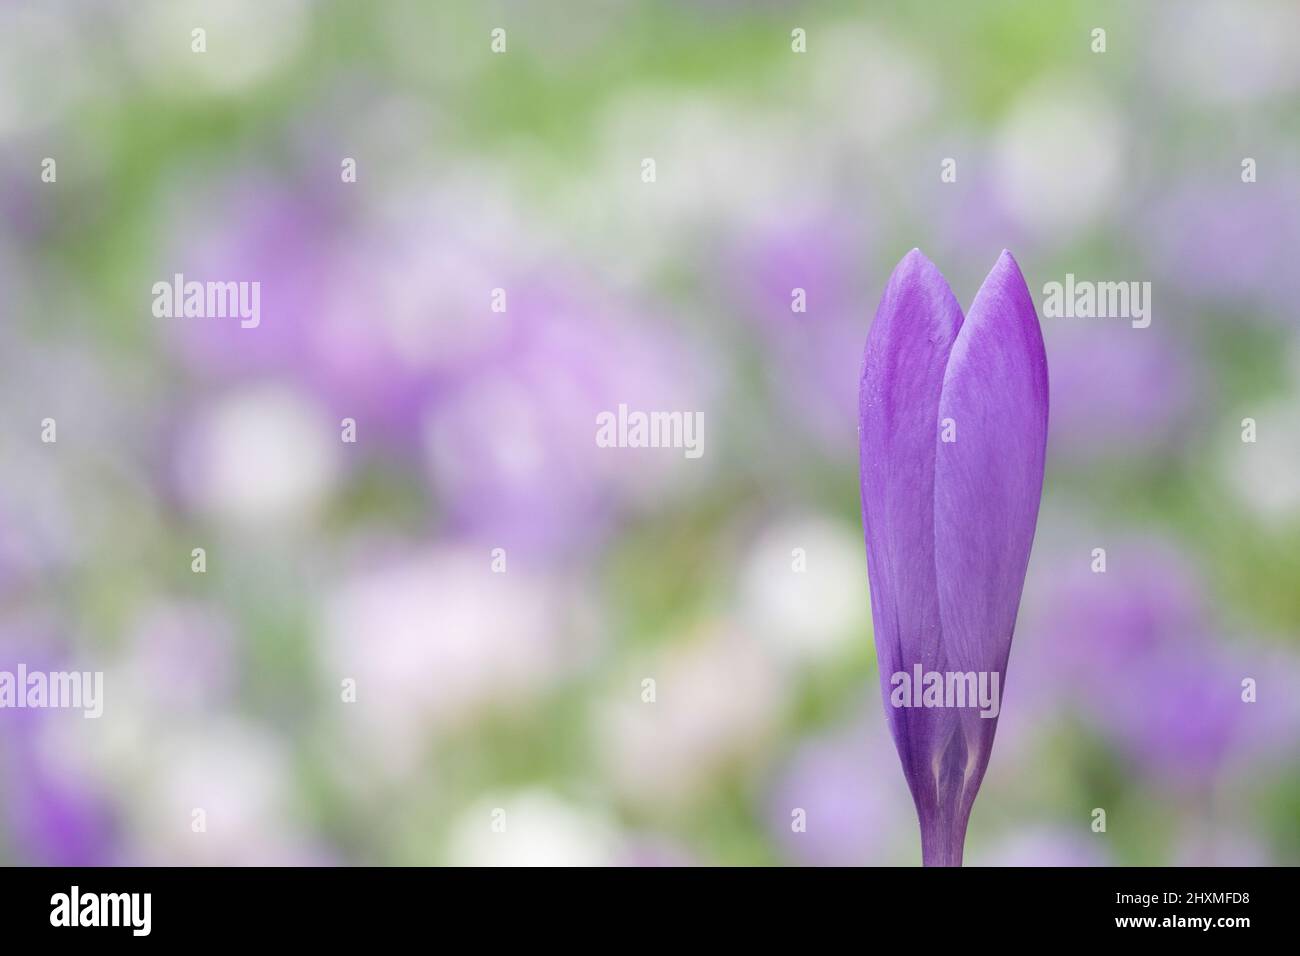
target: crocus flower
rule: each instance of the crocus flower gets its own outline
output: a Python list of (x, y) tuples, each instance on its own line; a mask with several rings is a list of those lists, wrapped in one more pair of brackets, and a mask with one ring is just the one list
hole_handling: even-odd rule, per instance
[[(875, 636), (886, 714), (919, 817), (925, 865), (960, 865), (968, 817), (991, 754), (1000, 694), (1037, 517), (1044, 471), (1048, 400), (1046, 357), (1034, 305), (1015, 259), (1004, 250), (964, 316), (948, 284), (933, 264), (915, 248), (895, 267), (869, 334), (860, 384), (859, 426), (862, 500)], [(973, 676), (978, 687), (973, 702), (964, 692), (972, 686), (955, 675)], [(994, 701), (990, 708), (982, 699), (989, 690)]]

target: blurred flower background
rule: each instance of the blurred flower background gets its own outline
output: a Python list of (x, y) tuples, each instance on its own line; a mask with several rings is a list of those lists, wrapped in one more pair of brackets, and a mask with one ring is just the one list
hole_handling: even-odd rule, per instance
[[(966, 844), (969, 864), (1295, 864), (1300, 862), (1300, 341), (1300, 9), (1292, 2), (1035, 3), (527, 2), (283, 0), (17, 1), (0, 6), (0, 666), (105, 672), (104, 713), (0, 710), (0, 863), (916, 864), (917, 826), (879, 706), (858, 498), (855, 391), (864, 336), (891, 267), (914, 245), (934, 258), (966, 305), (1003, 246), (1014, 250), (1034, 293), (1063, 277), (1153, 283), (1151, 327), (1114, 319), (1044, 319), (1053, 393), (1046, 489), (994, 755)], [(668, 449), (598, 449), (594, 419), (618, 407), (704, 412), (703, 457)], [(180, 272), (190, 279), (261, 282), (262, 322), (153, 316), (151, 286)], [(1257, 160), (1258, 182), (1242, 182), (1242, 158)], [(1241, 442), (1244, 417), (1257, 420), (1258, 442)], [(957, 182), (940, 182), (945, 157), (957, 159)]]

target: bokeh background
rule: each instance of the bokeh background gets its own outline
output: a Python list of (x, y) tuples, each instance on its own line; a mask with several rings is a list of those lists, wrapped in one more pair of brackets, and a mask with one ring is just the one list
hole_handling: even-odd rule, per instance
[[(0, 666), (104, 671), (105, 713), (0, 710), (0, 861), (11, 864), (258, 863), (916, 864), (917, 824), (880, 709), (856, 482), (855, 387), (862, 342), (890, 269), (914, 245), (938, 263), (966, 305), (1003, 247), (1014, 250), (1034, 294), (1063, 277), (1153, 283), (1153, 321), (1043, 319), (1053, 388), (1047, 484), (992, 762), (971, 822), (968, 864), (1294, 864), (1300, 861), (1300, 78), (1300, 7), (1288, 2), (570, 3), (9, 0), (0, 13)], [(595, 414), (618, 406), (705, 412), (704, 453), (595, 448)], [(153, 282), (186, 278), (261, 282), (262, 326), (151, 315)], [(340, 441), (341, 418), (356, 418), (357, 443)], [(957, 159), (957, 182), (939, 181), (943, 158)], [(1241, 442), (1242, 418), (1257, 420), (1258, 442)], [(207, 53), (191, 52), (192, 28), (207, 30)], [(57, 420), (57, 443), (41, 443), (42, 419)], [(494, 27), (506, 29), (507, 53), (489, 51)], [(1257, 160), (1258, 182), (1242, 183), (1242, 158)], [(193, 548), (206, 548), (207, 573), (191, 573)], [(57, 183), (40, 181), (43, 158), (57, 160)], [(340, 181), (343, 158), (356, 159), (357, 183)], [(807, 313), (790, 311), (794, 287), (806, 289)]]

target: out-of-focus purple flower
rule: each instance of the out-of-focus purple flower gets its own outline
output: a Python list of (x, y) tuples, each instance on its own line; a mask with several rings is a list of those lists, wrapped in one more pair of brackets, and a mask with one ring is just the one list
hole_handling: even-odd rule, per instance
[(851, 224), (834, 215), (810, 213), (792, 223), (781, 220), (779, 224), (760, 230), (745, 240), (737, 258), (742, 294), (759, 318), (773, 325), (802, 325), (808, 322), (806, 314), (791, 311), (792, 290), (802, 287), (808, 294), (808, 302), (829, 314), (836, 314), (851, 306), (854, 298), (854, 263), (860, 259), (865, 240)]
[[(1300, 711), (1284, 688), (1294, 680), (1296, 662), (1244, 640), (1215, 641), (1202, 583), (1171, 546), (1114, 538), (1107, 549), (1107, 572), (1094, 574), (1088, 561), (1075, 558), (1066, 567), (1054, 562), (1028, 592), (1024, 668), (1035, 678), (1024, 683), (1030, 709), (1072, 707), (1151, 779), (1178, 787), (1213, 781), (1227, 766), (1286, 758), (1300, 723)], [(1256, 682), (1256, 701), (1243, 700), (1243, 680)]]
[[(9, 840), (20, 864), (46, 866), (97, 866), (113, 864), (117, 841), (115, 816), (95, 783), (75, 780), (65, 768), (53, 766), (41, 747), (41, 716), (28, 712), (19, 717), (8, 713), (0, 715), (7, 741), (0, 745), (0, 770), (6, 783), (2, 796)], [(63, 714), (56, 718), (82, 720), (81, 714)]]
[(1126, 324), (1095, 323), (1055, 328), (1046, 343), (1053, 357), (1051, 387), (1053, 457), (1062, 456), (1075, 460), (1106, 456), (1150, 456), (1157, 451), (1174, 449), (1189, 436), (1194, 414), (1203, 395), (1203, 385), (1194, 359), (1182, 342), (1159, 326), (1135, 331)]
[[(600, 540), (620, 512), (658, 506), (698, 480), (708, 467), (710, 384), (698, 356), (670, 329), (654, 327), (624, 304), (575, 276), (554, 276), (513, 282), (499, 341), (462, 362), (427, 406), (423, 430), (427, 465), (447, 528), (454, 533), (479, 537), (525, 553), (563, 553)], [(705, 412), (704, 459), (688, 460), (682, 450), (663, 448), (600, 448), (596, 443), (596, 419), (604, 412), (616, 414), (621, 404), (633, 411)]]
[(1001, 243), (1009, 245), (1028, 240), (1029, 232), (1007, 208), (1004, 197), (987, 185), (996, 175), (996, 159), (983, 149), (977, 137), (964, 137), (954, 144), (945, 128), (943, 141), (930, 141), (923, 150), (926, 155), (961, 156), (960, 174), (954, 182), (945, 183), (942, 189), (916, 191), (920, 205), (915, 214), (930, 225), (932, 254), (946, 263), (946, 275), (954, 282), (979, 281), (987, 263), (978, 260), (974, 252)]
[(1209, 612), (1205, 602), (1203, 585), (1190, 565), (1170, 542), (1126, 536), (1107, 536), (1106, 572), (1095, 572), (1089, 549), (1053, 555), (1039, 563), (1026, 591), (1025, 619), (1033, 636), (1024, 649), (1028, 657), (1041, 650), (1062, 673), (1080, 681), (1100, 668), (1099, 679), (1103, 681), (1158, 649), (1200, 631)]
[[(204, 378), (240, 379), (302, 368), (312, 362), (312, 330), (328, 300), (329, 283), (336, 266), (331, 241), (339, 226), (338, 213), (325, 196), (300, 195), (278, 183), (259, 177), (235, 178), (215, 191), (202, 190), (203, 204), (189, 204), (174, 213), (178, 225), (148, 280), (170, 282), (177, 272), (188, 282), (260, 282), (260, 325), (243, 329), (238, 319), (165, 317), (160, 332), (190, 371)], [(198, 218), (206, 227), (196, 234), (187, 225)]]
[(983, 866), (1018, 867), (1095, 867), (1109, 865), (1109, 856), (1103, 845), (1104, 838), (1093, 834), (1049, 826), (1035, 826), (1025, 829), (1018, 829), (1002, 842), (974, 854), (974, 862)]
[(1172, 862), (1173, 866), (1218, 867), (1257, 867), (1275, 865), (1274, 855), (1262, 841), (1248, 833), (1236, 830), (1226, 830), (1213, 827), (1207, 829), (1204, 821), (1197, 821), (1196, 825), (1187, 829), (1177, 841)]
[[(794, 221), (758, 228), (735, 252), (731, 283), (743, 313), (756, 319), (769, 359), (770, 385), (802, 433), (812, 430), (827, 449), (839, 450), (853, 427), (856, 399), (854, 387), (861, 331), (857, 304), (860, 298), (855, 267), (867, 253), (868, 242), (861, 230), (843, 217), (825, 213), (809, 213)], [(802, 311), (795, 311), (795, 289), (803, 290)]]
[(1240, 696), (1242, 688), (1225, 655), (1216, 654), (1194, 637), (1185, 647), (1169, 647), (1114, 675), (1104, 693), (1092, 702), (1097, 717), (1111, 739), (1119, 743), (1148, 775), (1173, 775), (1177, 781), (1207, 779), (1229, 756), (1248, 712)]
[(1300, 180), (1283, 168), (1267, 172), (1261, 165), (1258, 182), (1246, 183), (1216, 170), (1213, 176), (1191, 179), (1165, 194), (1141, 214), (1153, 262), (1166, 281), (1160, 284), (1190, 309), (1202, 310), (1216, 303), (1236, 316), (1251, 314), (1250, 303), (1263, 310), (1262, 317), (1279, 325), (1291, 319), (1295, 302), (1300, 296), (1300, 271), (1293, 268), (1291, 252), (1300, 244)]
[[(1118, 673), (1087, 702), (1098, 726), (1148, 776), (1171, 787), (1182, 788), (1195, 784), (1211, 785), (1232, 766), (1248, 768), (1254, 777), (1268, 764), (1295, 759), (1294, 744), (1300, 729), (1290, 688), (1295, 686), (1297, 670), (1294, 661), (1279, 660), (1239, 641), (1217, 644), (1196, 632), (1163, 646)], [(1254, 700), (1248, 700), (1244, 679), (1255, 681)]]
[(166, 281), (179, 271), (187, 281), (259, 281), (262, 313), (257, 328), (242, 328), (240, 321), (209, 318), (163, 318), (163, 333), (184, 366), (198, 379), (228, 382), (274, 377), (312, 392), (336, 423), (345, 416), (356, 420), (361, 447), (418, 448), (419, 424), (428, 401), (467, 363), (502, 341), (507, 318), (491, 311), (493, 288), (509, 287), (515, 264), (502, 264), (500, 248), (485, 249), (483, 236), (467, 234), (459, 224), (466, 213), (448, 200), (434, 199), (402, 215), (375, 214), (370, 220), (352, 216), (332, 197), (292, 190), (255, 176), (232, 180), (201, 208), (185, 210), (178, 220), (206, 219), (210, 224), (201, 237), (179, 234), (155, 267)]
[[(45, 866), (99, 866), (114, 862), (116, 824), (107, 804), (98, 792), (65, 777), (45, 764), (31, 740), (9, 744), (7, 759), (0, 761), (9, 784), (5, 791), (6, 815), (10, 840), (21, 864)], [(35, 728), (27, 727), (16, 733), (33, 734)]]
[(781, 773), (765, 805), (770, 832), (791, 861), (810, 866), (848, 866), (886, 863), (898, 854), (897, 835), (904, 829), (909, 815), (908, 797), (894, 774), (887, 771), (891, 745), (883, 735), (855, 725), (852, 730), (802, 744)]
[[(7, 844), (15, 854), (14, 863), (43, 866), (99, 866), (116, 864), (119, 838), (117, 819), (92, 767), (73, 767), (73, 761), (61, 759), (57, 746), (52, 746), (54, 721), (69, 721), (76, 732), (91, 725), (79, 711), (15, 709), (0, 709), (0, 827), (4, 832), (0, 845)], [(25, 664), (29, 673), (76, 668), (49, 650), (50, 641), (26, 639), (6, 641), (0, 649), (0, 671), (16, 674), (19, 664)]]
[(255, 178), (233, 182), (201, 210), (212, 223), (202, 240), (181, 237), (161, 276), (183, 271), (186, 280), (261, 281), (261, 323), (255, 329), (218, 318), (161, 319), (175, 349), (196, 378), (223, 382), (271, 379), (311, 394), (335, 428), (344, 417), (355, 419), (359, 448), (382, 447), (425, 456), (443, 528), (453, 534), (486, 536), (502, 547), (556, 553), (599, 538), (613, 514), (625, 506), (660, 502), (676, 476), (698, 477), (707, 467), (670, 450), (604, 449), (595, 446), (596, 416), (624, 405), (639, 411), (703, 412), (710, 389), (698, 348), (685, 348), (681, 333), (647, 319), (579, 274), (529, 260), (517, 238), (503, 248), (501, 237), (520, 231), (494, 214), (491, 228), (475, 225), (481, 213), (464, 199), (436, 193), (403, 210), (381, 210), (357, 223), (333, 200), (287, 191)]
[(637, 835), (629, 837), (616, 853), (615, 862), (616, 866), (651, 868), (685, 867), (698, 865), (698, 860), (686, 847), (662, 837)]
[[(329, 283), (329, 301), (320, 312), (311, 338), (312, 380), (336, 414), (350, 416), (397, 447), (417, 448), (421, 419), (429, 402), (438, 400), (465, 373), (509, 342), (512, 313), (519, 305), (519, 267), (513, 247), (467, 232), (459, 220), (472, 213), (449, 200), (433, 199), (404, 216), (382, 216), (349, 241), (347, 255), (339, 257)], [(494, 293), (500, 288), (506, 312), (493, 311)], [(513, 223), (499, 227), (509, 233)]]
[(867, 341), (860, 391), (861, 491), (875, 635), (886, 714), (918, 812), (925, 864), (960, 865), (967, 820), (991, 753), (998, 711), (940, 698), (940, 706), (917, 706), (899, 675), (970, 673), (987, 688), (1002, 686), (1041, 495), (1046, 440), (1048, 395), (1046, 359), (1034, 304), (1015, 260), (1004, 250), (965, 316), (941, 273), (916, 249), (904, 258), (890, 278)]

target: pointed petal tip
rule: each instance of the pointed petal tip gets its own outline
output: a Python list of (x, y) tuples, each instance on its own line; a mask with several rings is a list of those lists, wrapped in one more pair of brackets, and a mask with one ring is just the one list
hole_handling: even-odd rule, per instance
[(1001, 252), (991, 272), (995, 272), (1000, 269), (1005, 270), (1012, 270), (1019, 275), (1023, 275), (1018, 262), (1010, 250), (1004, 248)]
[(933, 269), (937, 268), (931, 260), (917, 247), (913, 247), (901, 258), (895, 268), (895, 272), (902, 271), (905, 267), (909, 270), (915, 270), (928, 268)]
[[(912, 314), (913, 320), (907, 324), (915, 335), (922, 328), (946, 327), (950, 325), (955, 329), (961, 323), (961, 310), (946, 279), (936, 265), (915, 246), (900, 259), (890, 275), (868, 337), (867, 352), (872, 352), (875, 347), (872, 342), (884, 336), (886, 328), (901, 320), (904, 314)], [(951, 336), (938, 335), (950, 341)]]
[(1008, 250), (1004, 249), (982, 283), (972, 304), (972, 311), (981, 297), (991, 293), (1011, 296), (1022, 312), (1026, 311), (1032, 315), (1037, 325), (1036, 310), (1023, 272), (1013, 254)]
[(889, 277), (891, 282), (901, 275), (913, 274), (923, 268), (929, 262), (919, 248), (913, 248), (901, 257), (893, 268)]
[(899, 261), (891, 273), (890, 284), (912, 281), (920, 281), (933, 288), (941, 288), (950, 292), (947, 281), (936, 264), (931, 260), (917, 247), (913, 247)]

